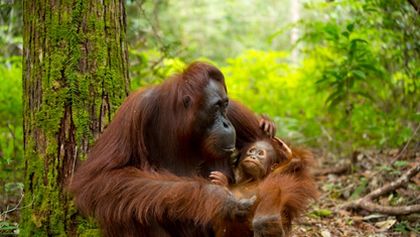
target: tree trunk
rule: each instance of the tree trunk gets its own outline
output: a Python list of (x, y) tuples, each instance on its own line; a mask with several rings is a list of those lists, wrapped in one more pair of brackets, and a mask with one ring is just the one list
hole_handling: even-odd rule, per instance
[(128, 93), (129, 83), (127, 65), (126, 25), (125, 21), (124, 0), (87, 1), (79, 0), (56, 1), (52, 0), (24, 0), (23, 7), (24, 22), (23, 45), (23, 81), (25, 172), (25, 193), (20, 232), (21, 236), (62, 236), (89, 235), (89, 223), (79, 216), (65, 187), (70, 181), (79, 160), (83, 160), (92, 142), (110, 120), (113, 114)]
[[(299, 50), (296, 44), (298, 39), (299, 39), (299, 33), (298, 28), (299, 27), (295, 26), (291, 29), (290, 41), (293, 48), (291, 56), (292, 61), (296, 63), (298, 62)], [(300, 15), (300, 1), (298, 0), (291, 0), (290, 5), (291, 5), (290, 10), (290, 14), (291, 19), (289, 20), (293, 23), (297, 23), (299, 21)]]

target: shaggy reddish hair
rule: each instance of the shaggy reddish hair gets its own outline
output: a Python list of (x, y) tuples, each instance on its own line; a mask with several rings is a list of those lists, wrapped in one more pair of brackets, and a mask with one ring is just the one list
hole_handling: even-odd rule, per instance
[[(214, 66), (198, 62), (190, 65), (183, 73), (173, 76), (161, 84), (142, 89), (130, 95), (122, 105), (112, 121), (89, 152), (87, 160), (78, 167), (70, 185), (70, 191), (74, 194), (76, 205), (85, 214), (96, 218), (105, 236), (207, 236), (212, 235), (211, 223), (228, 218), (234, 222), (237, 214), (246, 213), (249, 203), (236, 200), (229, 191), (197, 176), (207, 177), (203, 171), (214, 169), (221, 170), (227, 174), (232, 173), (228, 158), (215, 161), (211, 154), (202, 150), (206, 141), (202, 134), (207, 129), (197, 118), (207, 99), (203, 93), (211, 81), (218, 83), (226, 91), (223, 74)], [(285, 210), (293, 216), (302, 209), (302, 205), (310, 195), (294, 194), (310, 189), (305, 180), (290, 181), (277, 175), (261, 183), (259, 203), (266, 203), (256, 210), (256, 217), (272, 214), (266, 211), (265, 206), (273, 204), (282, 214)], [(257, 118), (250, 110), (232, 100), (227, 109), (227, 116), (235, 128), (237, 137), (236, 146), (240, 149), (250, 142), (265, 136), (259, 127)]]

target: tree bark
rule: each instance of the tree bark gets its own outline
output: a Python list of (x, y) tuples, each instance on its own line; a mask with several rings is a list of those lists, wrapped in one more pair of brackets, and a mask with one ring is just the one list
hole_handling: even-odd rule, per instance
[(88, 1), (80, 0), (57, 1), (45, 0), (24, 0), (23, 5), (24, 18), (23, 41), (23, 82), (25, 181), (25, 191), (20, 234), (24, 236), (74, 236), (89, 233), (89, 223), (78, 215), (71, 198), (65, 190), (65, 186), (70, 180), (78, 162), (85, 158), (89, 147), (110, 120), (113, 114), (128, 93), (129, 83), (127, 65), (126, 23), (123, 0)]

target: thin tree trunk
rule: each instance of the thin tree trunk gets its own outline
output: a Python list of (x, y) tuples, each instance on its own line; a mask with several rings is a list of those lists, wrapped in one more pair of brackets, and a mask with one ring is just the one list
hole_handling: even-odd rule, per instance
[(25, 172), (25, 193), (20, 234), (24, 236), (76, 236), (78, 230), (87, 229), (86, 221), (78, 216), (71, 199), (64, 187), (70, 180), (79, 160), (84, 158), (95, 137), (100, 133), (122, 101), (128, 93), (129, 83), (127, 67), (127, 47), (125, 39), (126, 28), (124, 6), (124, 0), (93, 1), (77, 0), (62, 1), (40, 0), (24, 0), (23, 7), (24, 24), (23, 41), (23, 80)]
[[(296, 63), (297, 63), (299, 54), (299, 50), (296, 45), (299, 35), (298, 29), (296, 26), (292, 28), (290, 38), (291, 45), (294, 46), (291, 57), (293, 62)], [(298, 0), (291, 0), (290, 4), (291, 4), (290, 10), (291, 14), (291, 22), (294, 23), (298, 22), (300, 18), (300, 1)]]

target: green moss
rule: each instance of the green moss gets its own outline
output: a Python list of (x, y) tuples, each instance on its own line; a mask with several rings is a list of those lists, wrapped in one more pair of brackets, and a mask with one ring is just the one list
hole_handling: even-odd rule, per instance
[(77, 218), (78, 226), (77, 232), (79, 237), (94, 237), (101, 236), (100, 231), (97, 226), (97, 225), (94, 220), (95, 219), (89, 218), (79, 218), (81, 217)]

